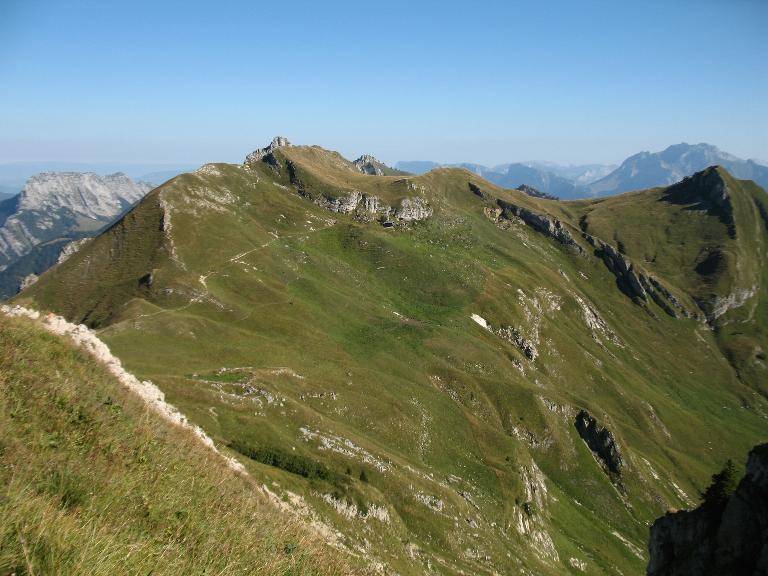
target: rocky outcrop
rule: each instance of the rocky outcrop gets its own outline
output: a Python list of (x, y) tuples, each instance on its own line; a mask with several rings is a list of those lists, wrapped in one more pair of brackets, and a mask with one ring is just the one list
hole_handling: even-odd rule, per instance
[(499, 328), (496, 332), (498, 336), (516, 346), (529, 360), (534, 361), (538, 355), (538, 350), (535, 342), (526, 338), (519, 330), (513, 327), (508, 326)]
[(469, 188), (472, 193), (481, 198), (487, 200), (491, 197), (479, 186), (473, 182), (469, 182), (468, 185)]
[(316, 204), (333, 212), (345, 214), (352, 214), (362, 221), (378, 220), (384, 224), (391, 225), (398, 221), (403, 222), (414, 222), (429, 218), (433, 213), (433, 209), (425, 199), (420, 197), (407, 197), (402, 199), (399, 207), (395, 208), (382, 202), (378, 196), (365, 194), (354, 190), (345, 195), (333, 196), (326, 194), (314, 197), (301, 185), (297, 185), (297, 190), (299, 194), (311, 200)]
[(358, 170), (365, 174), (380, 176), (384, 176), (384, 171), (383, 169), (384, 165), (371, 155), (364, 154), (354, 161), (353, 163)]
[(409, 175), (409, 173), (404, 171), (392, 168), (377, 159), (373, 156), (368, 154), (364, 154), (357, 159), (352, 163), (357, 170), (365, 174), (376, 176), (398, 176)]
[(74, 254), (84, 245), (91, 239), (87, 238), (83, 238), (68, 243), (63, 247), (57, 259), (57, 264), (61, 264)]
[(749, 455), (745, 475), (733, 493), (722, 502), (706, 502), (694, 510), (669, 513), (656, 521), (651, 528), (649, 545), (650, 559), (647, 572), (648, 576), (685, 576), (695, 574), (699, 576), (755, 576), (768, 574), (768, 443), (754, 447)]
[(272, 154), (277, 148), (292, 146), (286, 137), (276, 135), (268, 146), (251, 152), (245, 159), (244, 166), (247, 167), (257, 162), (261, 161)]
[(613, 435), (607, 428), (599, 426), (595, 418), (591, 417), (587, 410), (582, 410), (576, 415), (575, 426), (579, 434), (586, 444), (605, 465), (610, 472), (620, 475), (624, 464), (620, 448)]
[(543, 214), (535, 212), (527, 208), (518, 206), (497, 198), (496, 204), (502, 209), (502, 217), (510, 219), (515, 217), (537, 231), (555, 240), (570, 249), (582, 255), (586, 254), (585, 251), (574, 239), (570, 232), (562, 223), (559, 219)]
[(31, 273), (24, 277), (21, 282), (19, 287), (19, 291), (22, 291), (37, 282), (39, 277), (35, 273)]
[(629, 258), (611, 245), (586, 233), (581, 234), (594, 248), (595, 255), (602, 259), (608, 269), (614, 274), (618, 288), (625, 294), (639, 304), (644, 304), (651, 300), (669, 315), (675, 318), (679, 316), (689, 318), (691, 314), (670, 291), (663, 286), (660, 281), (638, 270)]
[(401, 202), (400, 207), (395, 210), (394, 214), (395, 218), (406, 222), (424, 220), (432, 215), (433, 211), (431, 207), (425, 199), (420, 197), (406, 197)]
[(747, 289), (737, 289), (733, 292), (725, 296), (719, 296), (715, 295), (708, 298), (701, 298), (697, 299), (697, 304), (704, 312), (709, 323), (713, 324), (717, 319), (733, 309), (741, 307), (757, 293), (757, 285)]
[(662, 198), (663, 201), (683, 205), (689, 210), (699, 210), (716, 217), (727, 227), (730, 238), (736, 238), (736, 230), (730, 193), (727, 184), (716, 167), (711, 167), (696, 173), (669, 187)]
[(539, 190), (533, 187), (526, 184), (522, 184), (516, 188), (516, 189), (532, 197), (554, 200), (559, 200), (559, 197)]

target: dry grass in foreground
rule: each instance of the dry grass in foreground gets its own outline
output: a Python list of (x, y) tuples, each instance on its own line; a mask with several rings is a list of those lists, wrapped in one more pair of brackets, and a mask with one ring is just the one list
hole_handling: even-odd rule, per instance
[(214, 575), (254, 574), (265, 575), (339, 575), (352, 573), (348, 557), (326, 544), (301, 524), (301, 520), (275, 509), (248, 480), (232, 472), (220, 458), (196, 441), (190, 432), (166, 423), (122, 387), (86, 353), (35, 326), (29, 320), (0, 318), (0, 553), (0, 574), (157, 575), (199, 574)]

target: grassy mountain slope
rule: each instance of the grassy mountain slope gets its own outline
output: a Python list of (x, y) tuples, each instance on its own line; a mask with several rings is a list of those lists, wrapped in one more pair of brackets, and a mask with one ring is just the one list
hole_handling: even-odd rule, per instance
[[(688, 505), (725, 458), (745, 451), (768, 432), (766, 401), (721, 350), (723, 333), (694, 318), (672, 318), (653, 302), (637, 303), (618, 290), (616, 277), (581, 234), (582, 227), (614, 246), (618, 242), (691, 311), (700, 290), (678, 275), (660, 233), (632, 235), (633, 225), (653, 227), (643, 216), (651, 205), (668, 218), (702, 230), (721, 223), (720, 217), (657, 201), (660, 190), (589, 202), (558, 203), (502, 189), (465, 170), (439, 169), (417, 177), (363, 175), (337, 154), (315, 147), (282, 147), (248, 166), (216, 164), (174, 179), (154, 191), (121, 222), (44, 276), (17, 299), (93, 325), (132, 371), (157, 383), (171, 400), (220, 443), (231, 445), (254, 476), (298, 493), (344, 534), (346, 545), (403, 574), (438, 573), (618, 574), (642, 574), (649, 523), (668, 507)], [(620, 447), (625, 465), (619, 475), (611, 474), (580, 437), (573, 421), (582, 407), (609, 429)], [(434, 211), (427, 219), (384, 227), (385, 216), (356, 207), (347, 214), (327, 210), (359, 192), (392, 207), (424, 202)], [(750, 261), (739, 266), (765, 274), (765, 264), (752, 249), (765, 244), (765, 230), (749, 229), (756, 244), (740, 246), (745, 209), (734, 210), (736, 237), (717, 238)], [(746, 184), (728, 180), (734, 204), (749, 206), (757, 193)], [(766, 302), (763, 282), (748, 304)], [(765, 332), (755, 321), (747, 325), (758, 342)], [(659, 253), (656, 268), (636, 255)], [(618, 213), (627, 226), (610, 229)]]
[[(768, 347), (768, 316), (765, 312), (768, 284), (765, 280), (768, 220), (768, 194), (752, 182), (736, 180), (723, 168), (711, 168), (674, 186), (619, 196), (602, 201), (583, 203), (579, 211), (582, 230), (613, 242), (633, 261), (671, 282), (696, 303), (709, 318), (719, 344), (745, 381), (757, 387), (765, 396), (768, 392), (765, 351)], [(719, 182), (724, 183), (729, 193), (729, 202), (720, 204), (707, 191), (720, 190)]]
[(24, 319), (0, 318), (0, 518), (0, 574), (338, 574), (351, 573), (343, 559), (300, 525), (299, 520), (272, 507), (250, 481), (236, 475), (187, 431), (175, 428), (152, 413), (87, 354)]

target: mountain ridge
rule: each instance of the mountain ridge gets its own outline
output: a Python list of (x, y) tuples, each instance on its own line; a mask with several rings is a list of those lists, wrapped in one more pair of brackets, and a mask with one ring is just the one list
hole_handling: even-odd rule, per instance
[[(568, 202), (542, 199), (499, 187), (467, 170), (442, 168), (421, 176), (366, 175), (339, 154), (314, 146), (279, 146), (242, 165), (210, 164), (156, 188), (112, 227), (16, 297), (17, 303), (49, 309), (94, 327), (134, 373), (151, 379), (218, 443), (231, 446), (252, 475), (303, 495), (315, 511), (341, 531), (348, 543), (402, 574), (419, 574), (430, 566), (446, 574), (523, 570), (544, 574), (591, 572), (640, 571), (646, 563), (647, 524), (667, 507), (688, 505), (701, 479), (731, 450), (744, 450), (766, 431), (765, 366), (758, 351), (765, 348), (765, 229), (758, 203), (765, 203), (765, 192), (716, 168), (673, 191), (655, 189), (606, 198)], [(624, 464), (609, 469), (594, 450), (601, 445), (576, 428), (582, 410), (595, 420), (595, 433), (615, 444)], [(708, 322), (696, 296), (727, 298), (757, 279), (755, 292)], [(736, 233), (702, 202), (716, 197), (721, 182), (728, 193)], [(723, 254), (717, 265), (697, 267), (715, 250)], [(701, 440), (716, 433), (723, 440), (714, 447)], [(733, 259), (744, 261), (737, 275)]]
[(768, 188), (768, 168), (751, 159), (743, 160), (706, 143), (694, 144), (681, 143), (670, 146), (659, 152), (642, 151), (627, 158), (618, 166), (591, 164), (572, 166), (563, 166), (548, 162), (523, 162), (502, 164), (492, 167), (469, 163), (441, 164), (429, 161), (401, 161), (395, 165), (420, 175), (439, 166), (464, 167), (503, 187), (512, 188), (525, 184), (545, 192), (568, 200), (610, 195), (658, 186), (666, 186), (713, 165), (722, 165), (737, 178), (755, 180), (763, 189)]

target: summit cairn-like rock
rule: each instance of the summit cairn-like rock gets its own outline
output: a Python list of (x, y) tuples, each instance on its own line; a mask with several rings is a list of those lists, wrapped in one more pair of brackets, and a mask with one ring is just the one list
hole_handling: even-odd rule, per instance
[(383, 176), (384, 173), (381, 167), (383, 164), (372, 155), (364, 154), (354, 161), (353, 163), (361, 173), (378, 176)]
[(291, 144), (287, 138), (282, 136), (275, 136), (269, 145), (263, 148), (255, 150), (246, 157), (244, 164), (246, 166), (256, 162), (260, 161), (270, 154), (278, 148), (291, 146)]

